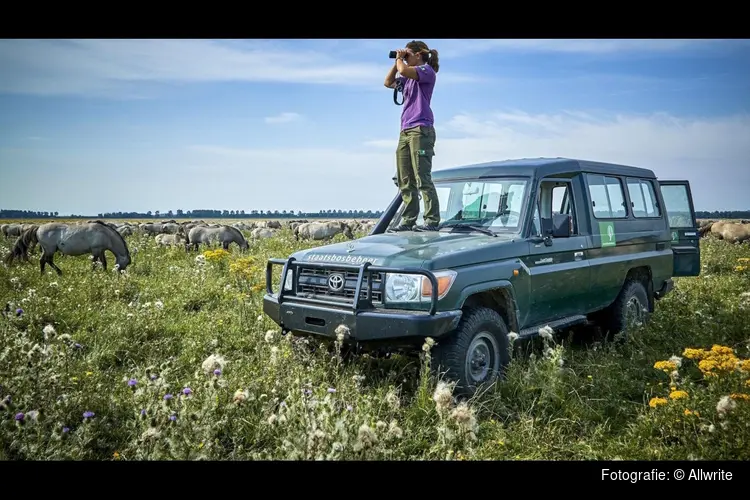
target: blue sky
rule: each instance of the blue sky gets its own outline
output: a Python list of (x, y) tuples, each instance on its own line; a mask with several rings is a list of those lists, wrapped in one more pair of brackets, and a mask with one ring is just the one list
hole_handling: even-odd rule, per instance
[[(407, 40), (105, 40), (3, 40), (0, 46), (0, 208), (58, 211), (62, 214), (210, 208), (255, 210), (383, 209), (394, 195), (395, 150), (401, 109), (381, 82), (393, 62), (387, 52), (405, 45)], [(697, 209), (750, 209), (750, 41), (738, 40), (427, 40), (429, 46), (439, 51), (441, 64), (433, 101), (437, 135), (435, 169), (476, 162), (524, 157), (559, 156), (623, 163), (652, 168), (659, 177), (691, 180)]]

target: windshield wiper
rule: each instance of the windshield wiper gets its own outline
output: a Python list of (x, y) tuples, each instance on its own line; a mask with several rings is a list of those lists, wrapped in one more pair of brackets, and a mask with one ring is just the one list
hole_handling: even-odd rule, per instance
[(455, 224), (451, 224), (442, 226), (441, 229), (446, 228), (464, 228), (476, 231), (495, 237), (497, 237), (496, 233), (484, 227), (477, 225), (469, 223), (457, 223)]

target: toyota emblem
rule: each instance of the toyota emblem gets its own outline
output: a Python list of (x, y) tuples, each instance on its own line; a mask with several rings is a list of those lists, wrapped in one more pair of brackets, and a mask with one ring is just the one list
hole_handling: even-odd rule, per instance
[(329, 289), (336, 292), (342, 290), (344, 286), (345, 281), (343, 275), (339, 273), (335, 273), (330, 276), (328, 280), (328, 285)]

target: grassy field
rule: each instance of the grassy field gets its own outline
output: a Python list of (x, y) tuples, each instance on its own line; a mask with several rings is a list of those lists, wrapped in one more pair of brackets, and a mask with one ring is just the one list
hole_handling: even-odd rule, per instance
[[(254, 243), (244, 256), (233, 246), (230, 252), (187, 253), (182, 249), (157, 248), (151, 238), (128, 237), (134, 263), (123, 276), (92, 270), (89, 258), (54, 257), (64, 274), (40, 274), (36, 254), (30, 264), (0, 265), (0, 307), (9, 302), (9, 317), (0, 317), (0, 459), (140, 460), (145, 459), (452, 459), (750, 459), (750, 327), (750, 247), (704, 239), (702, 277), (678, 280), (674, 293), (659, 304), (650, 326), (609, 344), (589, 330), (560, 337), (546, 346), (541, 339), (519, 349), (503, 382), (467, 403), (452, 400), (450, 387), (427, 375), (428, 348), (421, 360), (396, 357), (378, 360), (366, 357), (345, 361), (289, 337), (281, 337), (277, 326), (261, 314), (265, 261), (316, 244), (295, 242), (288, 229), (279, 237)], [(13, 241), (0, 239), (3, 256)]]

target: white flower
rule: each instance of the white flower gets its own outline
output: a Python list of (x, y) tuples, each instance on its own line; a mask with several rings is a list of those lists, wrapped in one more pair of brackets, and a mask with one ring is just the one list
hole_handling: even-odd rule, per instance
[(164, 305), (162, 301), (161, 300), (157, 300), (154, 304), (155, 307), (159, 309), (163, 309)]
[(682, 362), (682, 358), (677, 356), (673, 356), (671, 357), (670, 357), (669, 361), (675, 364), (677, 368), (681, 367)]
[(728, 411), (733, 410), (736, 406), (736, 402), (728, 396), (723, 396), (717, 404), (716, 408), (717, 412), (722, 419)]
[(43, 331), (45, 340), (49, 339), (50, 338), (56, 334), (56, 331), (54, 327), (50, 324), (49, 324), (44, 327)]
[(439, 382), (435, 391), (433, 395), (433, 399), (436, 403), (436, 407), (439, 412), (447, 411), (450, 407), (452, 402), (452, 389), (450, 385), (442, 381)]
[(214, 370), (219, 369), (223, 371), (224, 367), (227, 362), (222, 356), (213, 354), (205, 359), (202, 364), (202, 369), (208, 374), (213, 374)]
[(518, 339), (519, 337), (518, 333), (514, 332), (510, 332), (507, 336), (509, 340), (511, 343)]
[(275, 336), (275, 332), (272, 330), (268, 330), (265, 335), (265, 340), (268, 344), (269, 343), (273, 342)]
[(553, 338), (554, 330), (550, 327), (548, 325), (539, 329), (539, 335), (544, 339), (549, 341), (553, 340)]

